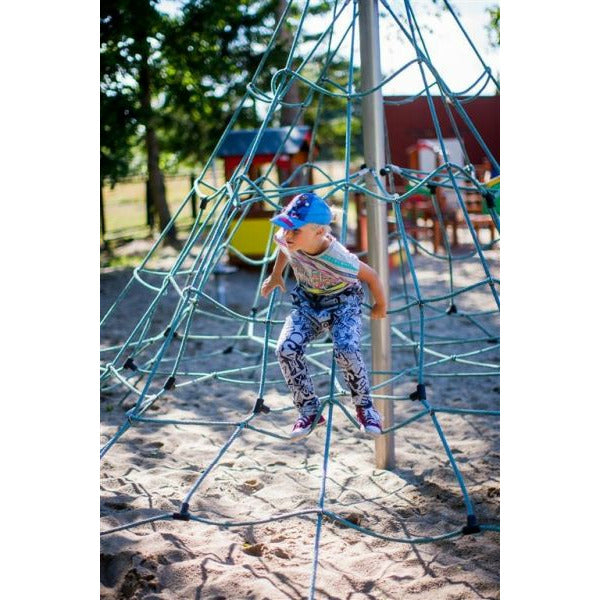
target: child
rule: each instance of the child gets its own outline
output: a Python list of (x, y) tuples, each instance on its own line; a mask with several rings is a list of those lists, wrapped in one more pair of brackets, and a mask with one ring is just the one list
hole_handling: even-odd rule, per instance
[(362, 280), (367, 283), (373, 297), (372, 318), (378, 319), (386, 317), (386, 302), (385, 293), (380, 279), (375, 271), (352, 254), (332, 236), (330, 228), (332, 217), (330, 209), (324, 200), (311, 192), (295, 196), (286, 209), (270, 221), (283, 228), (274, 236), (279, 248), (272, 274), (263, 283), (261, 294), (266, 298), (277, 286), (286, 291), (281, 273), (289, 260), (298, 284), (292, 292), (292, 301), (295, 308), (286, 319), (277, 344), (276, 353), (284, 377), (291, 391), (294, 403), (300, 414), (293, 427), (291, 437), (297, 439), (309, 434), (313, 427), (326, 423), (323, 416), (314, 424), (320, 404), (315, 394), (304, 357), (305, 346), (328, 329), (333, 339), (334, 357), (343, 374), (352, 396), (358, 420), (363, 430), (374, 435), (382, 434), (382, 420), (372, 403), (367, 373), (360, 350), (361, 330), (361, 301), (363, 297)]

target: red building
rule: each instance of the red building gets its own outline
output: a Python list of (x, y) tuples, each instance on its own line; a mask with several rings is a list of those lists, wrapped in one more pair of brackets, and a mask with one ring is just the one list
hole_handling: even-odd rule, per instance
[[(387, 102), (407, 100), (408, 96), (389, 96), (384, 98), (384, 112), (386, 121), (393, 164), (400, 166), (409, 166), (408, 149), (420, 139), (429, 139), (437, 137), (426, 97), (420, 97), (406, 104), (394, 105)], [(500, 163), (500, 96), (482, 96), (461, 105), (499, 165)], [(459, 132), (464, 141), (468, 157), (473, 164), (480, 164), (484, 162), (485, 153), (455, 108), (451, 107), (451, 112)], [(440, 96), (432, 96), (433, 103), (440, 124), (443, 138), (456, 138), (456, 136)]]

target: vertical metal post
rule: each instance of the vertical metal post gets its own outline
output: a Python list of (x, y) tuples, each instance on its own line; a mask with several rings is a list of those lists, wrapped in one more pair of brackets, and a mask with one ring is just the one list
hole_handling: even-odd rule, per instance
[[(363, 91), (377, 87), (381, 81), (379, 34), (379, 14), (377, 0), (359, 0), (359, 13), (361, 77)], [(385, 150), (383, 96), (381, 88), (362, 98), (362, 123), (365, 163), (378, 174), (385, 163)], [(387, 219), (387, 205), (382, 202), (367, 195), (366, 201), (367, 207), (368, 258), (370, 266), (379, 273), (389, 302), (389, 271)], [(391, 338), (389, 316), (384, 319), (371, 321), (372, 366), (374, 371), (391, 371)], [(375, 439), (375, 460), (377, 469), (393, 469), (395, 464), (394, 434), (390, 433)], [(390, 426), (393, 422), (393, 406), (391, 400), (375, 400), (375, 406), (383, 416), (385, 427)], [(366, 187), (374, 192), (377, 190), (374, 178), (370, 173), (367, 177)], [(389, 375), (373, 375), (373, 383), (376, 385), (383, 382)], [(377, 394), (391, 394), (391, 384), (377, 390)]]

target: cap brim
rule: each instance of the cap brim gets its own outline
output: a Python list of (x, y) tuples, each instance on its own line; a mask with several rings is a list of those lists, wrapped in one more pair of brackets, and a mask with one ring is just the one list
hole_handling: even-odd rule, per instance
[(286, 215), (281, 214), (269, 220), (273, 223), (287, 230), (298, 229), (296, 228), (302, 227), (305, 223), (296, 219), (293, 219)]

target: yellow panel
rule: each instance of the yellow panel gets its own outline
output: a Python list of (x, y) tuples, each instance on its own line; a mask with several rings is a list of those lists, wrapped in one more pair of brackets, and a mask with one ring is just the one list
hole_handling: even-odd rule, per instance
[[(271, 224), (268, 218), (250, 218), (246, 217), (230, 242), (232, 246), (245, 255), (264, 257), (265, 250), (269, 235)], [(272, 251), (276, 243), (272, 242), (271, 251)]]
[(401, 263), (401, 253), (402, 255), (402, 264), (405, 265), (407, 264), (407, 259), (406, 252), (403, 247), (398, 250), (397, 246), (394, 248), (390, 247), (388, 250), (389, 254), (389, 267), (392, 268), (399, 267)]

